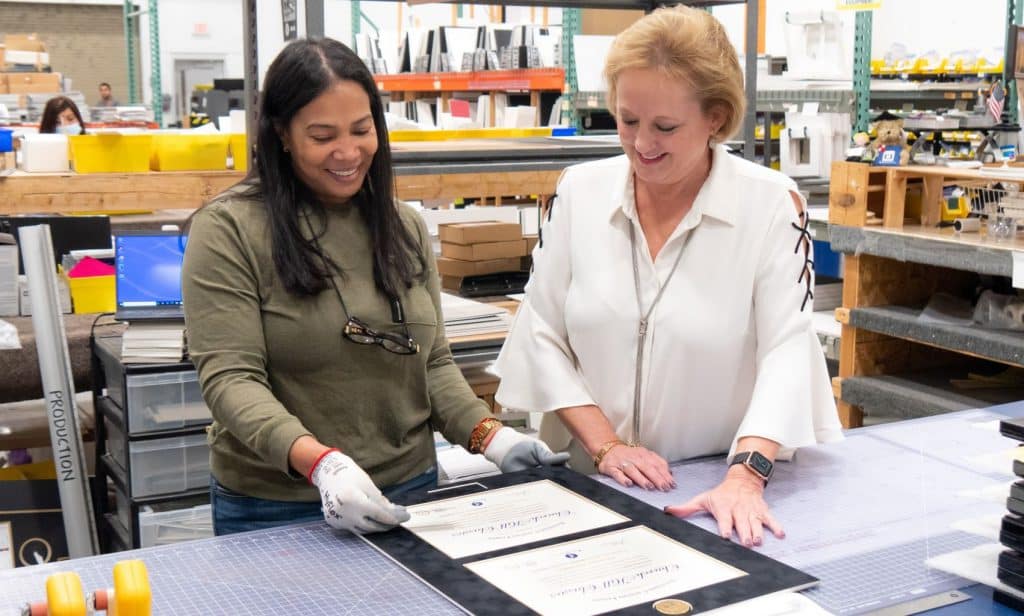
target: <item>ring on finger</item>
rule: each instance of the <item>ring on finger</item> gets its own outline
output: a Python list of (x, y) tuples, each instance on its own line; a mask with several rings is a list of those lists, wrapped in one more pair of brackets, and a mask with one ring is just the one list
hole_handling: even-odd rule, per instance
[(625, 470), (630, 467), (634, 466), (634, 463), (633, 463), (629, 461), (624, 461), (626, 462), (622, 462), (619, 466), (619, 469), (624, 471)]

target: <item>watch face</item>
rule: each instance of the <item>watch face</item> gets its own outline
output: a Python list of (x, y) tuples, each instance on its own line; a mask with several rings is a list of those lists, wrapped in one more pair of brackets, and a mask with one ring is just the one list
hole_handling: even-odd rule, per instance
[(773, 466), (772, 462), (767, 458), (761, 454), (755, 451), (750, 457), (748, 463), (757, 473), (767, 478), (771, 474)]

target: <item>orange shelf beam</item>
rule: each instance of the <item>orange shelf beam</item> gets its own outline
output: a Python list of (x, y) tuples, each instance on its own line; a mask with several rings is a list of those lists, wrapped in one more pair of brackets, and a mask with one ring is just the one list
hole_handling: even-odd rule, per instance
[(452, 92), (475, 91), (524, 91), (535, 90), (562, 91), (564, 86), (564, 70), (559, 68), (502, 70), (467, 72), (409, 73), (389, 75), (375, 75), (375, 81), (382, 92)]

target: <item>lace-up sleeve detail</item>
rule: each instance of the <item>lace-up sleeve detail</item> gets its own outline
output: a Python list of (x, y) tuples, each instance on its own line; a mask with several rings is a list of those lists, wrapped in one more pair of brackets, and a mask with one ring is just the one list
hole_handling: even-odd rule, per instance
[(799, 223), (790, 223), (793, 229), (797, 230), (799, 234), (793, 251), (796, 255), (803, 249), (804, 262), (796, 283), (807, 285), (800, 309), (801, 313), (813, 297), (814, 279), (811, 237), (809, 230), (810, 217), (806, 209), (798, 198), (794, 196), (794, 200), (797, 204)]

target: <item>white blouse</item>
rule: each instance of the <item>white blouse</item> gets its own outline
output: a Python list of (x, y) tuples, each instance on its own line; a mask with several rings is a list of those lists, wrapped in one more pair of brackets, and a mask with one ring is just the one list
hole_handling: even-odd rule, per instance
[[(800, 220), (790, 193), (797, 187), (789, 177), (739, 158), (717, 145), (709, 175), (690, 210), (653, 261), (637, 217), (631, 168), (626, 156), (590, 162), (568, 168), (559, 183), (550, 220), (542, 228), (542, 241), (533, 252), (534, 270), (512, 328), (496, 363), (501, 382), (495, 398), (507, 409), (546, 412), (566, 407), (595, 404), (602, 410), (621, 439), (630, 440), (640, 311), (635, 292), (629, 228), (634, 226), (643, 310), (647, 310), (683, 249), (678, 267), (649, 320), (641, 390), (641, 443), (671, 461), (732, 450), (738, 437), (757, 436), (775, 441), (788, 449), (842, 438), (822, 349), (811, 323), (812, 301), (805, 301), (808, 285), (801, 275), (807, 265)], [(561, 428), (559, 435), (543, 434), (556, 451), (569, 445), (568, 432)]]

